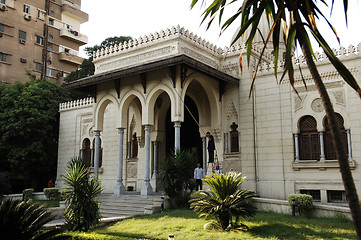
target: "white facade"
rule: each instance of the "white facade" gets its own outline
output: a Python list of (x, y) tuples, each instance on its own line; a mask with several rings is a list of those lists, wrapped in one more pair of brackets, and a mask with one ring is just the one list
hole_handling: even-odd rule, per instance
[[(284, 199), (291, 193), (310, 191), (322, 202), (335, 202), (343, 190), (343, 186), (336, 159), (329, 159), (329, 153), (324, 123), (325, 113), (309, 73), (302, 58), (295, 60), (300, 66), (308, 87), (306, 92), (299, 72), (296, 72), (296, 94), (285, 78), (281, 84), (277, 84), (272, 64), (272, 56), (267, 52), (259, 70), (253, 92), (249, 99), (250, 85), (255, 64), (260, 49), (255, 46), (252, 53), (251, 66), (247, 67), (245, 52), (242, 43), (227, 49), (220, 49), (180, 27), (176, 27), (94, 53), (95, 75), (69, 84), (68, 89), (93, 91), (95, 99), (62, 104), (60, 108), (60, 127), (58, 173), (58, 183), (64, 173), (66, 162), (84, 152), (84, 139), (90, 142), (90, 149), (95, 149), (95, 132), (100, 132), (102, 163), (98, 175), (105, 187), (105, 192), (119, 193), (120, 182), (129, 191), (131, 187), (145, 195), (157, 190), (156, 177), (157, 167), (169, 150), (178, 144), (182, 148), (188, 148), (195, 152), (199, 162), (206, 163), (205, 132), (209, 131), (214, 136), (219, 161), (224, 173), (232, 169), (248, 177), (244, 187), (254, 190), (262, 197)], [(327, 88), (336, 112), (341, 116), (349, 144), (350, 162), (357, 189), (361, 191), (360, 170), (357, 163), (361, 158), (361, 129), (360, 100), (356, 93), (346, 84), (324, 55), (317, 53), (319, 70)], [(314, 120), (317, 128), (312, 141), (319, 148), (324, 145), (320, 155), (315, 159), (305, 159), (303, 137), (300, 123), (305, 115)], [(342, 48), (336, 53), (360, 84), (361, 48), (357, 47)], [(230, 133), (232, 123), (238, 124), (238, 133)], [(188, 115), (184, 100), (199, 125)], [(239, 70), (239, 56), (242, 56), (243, 71)], [(121, 135), (124, 145), (119, 146)], [(93, 161), (95, 151), (90, 150)], [(280, 66), (279, 78), (283, 70)], [(237, 140), (240, 146), (235, 148)]]

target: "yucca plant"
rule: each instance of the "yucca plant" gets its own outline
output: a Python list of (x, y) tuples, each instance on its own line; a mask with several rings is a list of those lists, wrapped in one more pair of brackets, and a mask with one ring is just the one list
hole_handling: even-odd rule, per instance
[(65, 219), (68, 230), (75, 231), (88, 231), (93, 226), (100, 222), (101, 216), (99, 210), (99, 203), (94, 199), (102, 192), (102, 187), (100, 181), (94, 177), (89, 177), (87, 168), (83, 160), (79, 158), (73, 158), (68, 164), (66, 170), (66, 174), (64, 177), (64, 182), (66, 186), (63, 192), (65, 200), (68, 205), (65, 210)]
[(55, 217), (52, 213), (48, 212), (44, 205), (42, 205), (35, 203), (30, 200), (26, 201), (14, 200), (9, 199), (0, 203), (0, 229), (1, 239), (28, 240), (52, 239), (56, 239), (55, 235), (59, 233), (59, 230), (55, 229), (50, 230), (46, 231), (42, 229), (45, 224), (55, 219)]
[(195, 165), (195, 157), (193, 153), (189, 150), (177, 150), (170, 155), (171, 156), (166, 157), (160, 166), (160, 179), (162, 184), (164, 188), (165, 193), (171, 198), (182, 195), (187, 189), (191, 190), (194, 185), (192, 181), (193, 181), (193, 172)]
[(213, 175), (213, 177), (208, 176), (202, 181), (209, 185), (211, 189), (209, 190), (201, 190), (191, 194), (190, 207), (202, 217), (203, 216), (214, 220), (209, 225), (221, 230), (234, 229), (248, 229), (246, 225), (240, 224), (240, 219), (248, 216), (252, 216), (255, 214), (256, 208), (252, 203), (252, 198), (257, 196), (256, 193), (245, 189), (241, 190), (239, 188), (240, 184), (247, 178), (241, 176), (241, 173), (228, 173), (225, 175), (223, 174)]

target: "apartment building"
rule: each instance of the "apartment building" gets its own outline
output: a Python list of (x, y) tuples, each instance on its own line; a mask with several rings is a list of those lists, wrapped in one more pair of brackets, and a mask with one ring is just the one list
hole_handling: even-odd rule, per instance
[(12, 84), (16, 81), (25, 82), (29, 79), (25, 76), (25, 71), (28, 70), (40, 77), (42, 66), (42, 52), (44, 45), (44, 23), (48, 24), (47, 65), (47, 78), (59, 83), (71, 72), (77, 69), (84, 59), (79, 56), (79, 47), (86, 44), (88, 40), (87, 36), (81, 33), (80, 29), (80, 25), (88, 20), (88, 14), (81, 10), (81, 0), (50, 0), (49, 9), (49, 15), (46, 14), (46, 0), (0, 0), (0, 82)]

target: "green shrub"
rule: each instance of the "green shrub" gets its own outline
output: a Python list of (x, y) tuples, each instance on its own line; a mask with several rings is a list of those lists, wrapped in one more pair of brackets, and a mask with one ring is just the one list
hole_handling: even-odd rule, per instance
[(305, 211), (313, 208), (313, 201), (312, 196), (305, 194), (290, 194), (288, 197), (289, 206), (292, 208), (292, 202), (294, 199), (295, 207), (295, 211), (300, 215), (305, 212)]
[(24, 200), (26, 201), (30, 199), (32, 199), (32, 195), (34, 191), (34, 189), (32, 188), (30, 189), (24, 189), (23, 192)]
[(43, 191), (46, 197), (50, 200), (59, 200), (60, 196), (59, 189), (55, 187), (51, 188), (44, 188)]

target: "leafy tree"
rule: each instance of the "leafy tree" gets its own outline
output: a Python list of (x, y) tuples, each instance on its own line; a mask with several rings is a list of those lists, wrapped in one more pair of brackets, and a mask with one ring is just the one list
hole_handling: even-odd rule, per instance
[(31, 80), (25, 83), (17, 82), (13, 85), (9, 85), (2, 89), (0, 96), (0, 154), (2, 157), (0, 160), (0, 171), (8, 171), (14, 175), (24, 175), (33, 181), (35, 185), (37, 180), (42, 181), (46, 183), (48, 179), (56, 174), (57, 148), (59, 121), (59, 112), (58, 114), (59, 103), (69, 100), (68, 93), (61, 87), (49, 80), (35, 80), (33, 76), (30, 76)]
[(2, 195), (11, 193), (11, 186), (8, 176), (5, 172), (0, 172), (0, 200)]
[[(331, 131), (333, 141), (340, 167), (341, 174), (345, 189), (346, 195), (355, 227), (357, 232), (358, 238), (361, 239), (361, 211), (354, 182), (347, 157), (345, 146), (338, 127), (337, 120), (331, 101), (313, 59), (314, 55), (307, 30), (311, 33), (314, 38), (323, 49), (327, 57), (346, 82), (361, 96), (361, 90), (356, 80), (349, 71), (335, 55), (325, 39), (318, 30), (315, 19), (324, 19), (337, 36), (335, 30), (318, 7), (316, 0), (306, 0), (302, 1), (288, 0), (276, 0), (272, 1), (264, 0), (246, 0), (242, 1), (232, 0), (214, 0), (207, 7), (203, 14), (204, 16), (203, 21), (209, 19), (207, 27), (209, 27), (218, 14), (220, 24), (222, 21), (224, 10), (230, 4), (238, 4), (237, 12), (223, 23), (221, 27), (222, 31), (226, 30), (232, 23), (239, 20), (240, 26), (234, 42), (244, 34), (247, 29), (251, 29), (249, 35), (246, 41), (247, 51), (247, 59), (249, 64), (253, 40), (262, 16), (265, 17), (270, 25), (270, 30), (268, 36), (264, 36), (265, 41), (265, 45), (260, 57), (258, 63), (253, 79), (251, 87), (252, 88), (262, 56), (266, 48), (268, 42), (272, 37), (275, 67), (274, 72), (277, 76), (279, 51), (281, 42), (279, 37), (284, 36), (285, 51), (285, 62), (284, 66), (285, 70), (281, 79), (288, 73), (289, 81), (294, 89), (294, 68), (292, 60), (293, 53), (292, 48), (298, 43), (305, 57), (306, 63), (320, 95), (324, 106)], [(347, 18), (348, 0), (343, 0), (345, 17), (347, 23)], [(198, 0), (193, 0), (190, 7), (194, 7)], [(324, 4), (329, 7), (326, 1), (322, 0), (318, 4)], [(334, 2), (332, 1), (331, 10)]]
[(94, 177), (89, 178), (87, 168), (83, 160), (79, 158), (74, 158), (67, 164), (66, 173), (64, 177), (64, 182), (66, 186), (63, 191), (64, 197), (68, 205), (65, 210), (65, 218), (67, 227), (71, 231), (88, 231), (93, 226), (100, 222), (101, 216), (99, 210), (99, 205), (95, 198), (101, 193), (102, 189), (100, 181)]
[(113, 36), (115, 37), (110, 37), (105, 39), (100, 45), (96, 45), (92, 47), (86, 47), (85, 50), (88, 56), (92, 57), (93, 56), (93, 52), (97, 52), (95, 51), (100, 50), (103, 48), (109, 47), (114, 45), (117, 44), (122, 43), (126, 41), (128, 41), (132, 39), (130, 36)]
[(59, 233), (59, 229), (54, 229), (47, 231), (45, 231), (42, 229), (45, 224), (55, 219), (55, 217), (52, 213), (48, 212), (44, 206), (34, 203), (31, 200), (27, 201), (14, 200), (9, 199), (0, 203), (0, 229), (1, 235), (3, 239), (30, 240), (62, 239), (64, 237), (54, 237)]
[(202, 181), (209, 185), (211, 189), (209, 190), (201, 190), (196, 192), (191, 195), (190, 206), (193, 209), (202, 216), (213, 219), (211, 223), (212, 227), (224, 230), (232, 228), (233, 229), (247, 229), (247, 226), (238, 223), (241, 217), (254, 216), (256, 209), (252, 204), (252, 198), (258, 196), (253, 192), (245, 189), (241, 190), (237, 189), (246, 178), (241, 176), (241, 173), (227, 173), (226, 175), (222, 174), (216, 174), (212, 177), (208, 176)]
[(84, 59), (81, 65), (80, 64), (80, 68), (70, 73), (65, 79), (66, 82), (71, 82), (76, 80), (79, 79), (93, 75), (94, 75), (95, 67), (94, 69), (93, 58), (91, 57), (87, 58), (89, 59)]
[(85, 50), (86, 54), (90, 57), (88, 59), (84, 59), (81, 65), (80, 64), (80, 68), (70, 73), (65, 79), (66, 82), (71, 82), (76, 80), (79, 79), (93, 75), (95, 70), (93, 62), (93, 52), (94, 52), (103, 48), (109, 47), (116, 44), (123, 43), (123, 42), (131, 40), (133, 38), (126, 36), (113, 36), (115, 37), (110, 37), (105, 39), (100, 45), (96, 45), (92, 47), (86, 47)]

